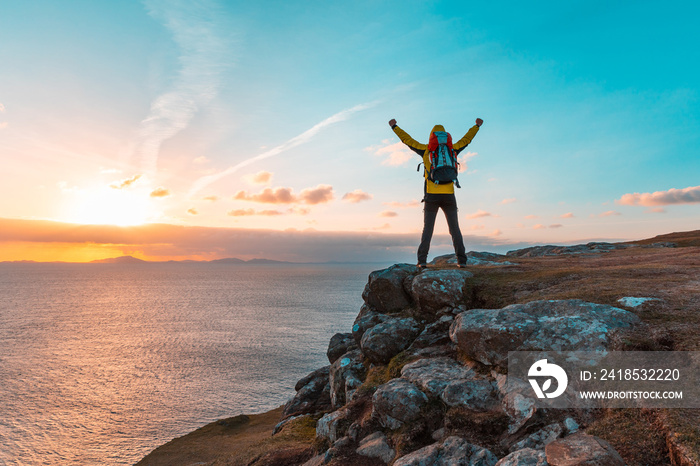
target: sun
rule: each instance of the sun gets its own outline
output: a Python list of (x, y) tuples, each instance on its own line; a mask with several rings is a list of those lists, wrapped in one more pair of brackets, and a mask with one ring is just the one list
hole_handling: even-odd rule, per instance
[(144, 224), (156, 216), (155, 206), (148, 194), (140, 190), (136, 191), (117, 189), (101, 186), (82, 190), (77, 193), (75, 198), (67, 213), (69, 221), (73, 223), (126, 226), (132, 226)]

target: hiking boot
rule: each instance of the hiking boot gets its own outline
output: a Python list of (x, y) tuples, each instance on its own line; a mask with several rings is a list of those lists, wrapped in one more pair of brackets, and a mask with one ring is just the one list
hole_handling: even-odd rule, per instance
[(458, 268), (466, 268), (467, 266), (467, 264), (465, 263), (459, 263), (458, 266)]
[(423, 269), (427, 268), (427, 264), (425, 263), (418, 263), (417, 266), (419, 269)]

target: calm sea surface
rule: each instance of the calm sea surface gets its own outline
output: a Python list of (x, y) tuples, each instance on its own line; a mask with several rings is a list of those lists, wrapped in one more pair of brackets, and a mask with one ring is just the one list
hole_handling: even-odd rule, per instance
[(157, 446), (215, 420), (243, 413), (256, 413), (276, 408), (293, 395), (295, 382), (310, 371), (328, 363), (325, 354), (329, 338), (336, 332), (348, 332), (361, 305), (361, 293), (369, 273), (382, 265), (242, 265), (175, 263), (161, 264), (0, 264), (0, 465), (66, 464), (71, 465), (132, 464)]

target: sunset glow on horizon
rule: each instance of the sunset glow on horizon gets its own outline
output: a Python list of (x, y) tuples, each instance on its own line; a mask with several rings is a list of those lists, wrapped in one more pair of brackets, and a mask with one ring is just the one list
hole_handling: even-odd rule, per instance
[[(533, 244), (567, 244), (597, 240), (631, 240), (696, 229), (700, 206), (700, 110), (697, 77), (699, 59), (693, 21), (699, 6), (661, 10), (651, 1), (591, 8), (584, 2), (546, 2), (534, 8), (513, 2), (506, 8), (457, 2), (421, 3), (360, 2), (352, 5), (315, 2), (302, 8), (288, 3), (243, 4), (213, 0), (86, 3), (41, 1), (0, 5), (0, 56), (4, 70), (0, 75), (0, 188), (5, 201), (0, 207), (0, 260), (85, 261), (128, 255), (147, 260), (206, 260), (230, 257), (293, 260), (413, 260), (422, 225), (423, 180), (415, 165), (421, 160), (397, 139), (387, 124), (391, 118), (416, 139), (426, 143), (431, 126), (441, 123), (457, 139), (481, 117), (485, 123), (463, 155), (457, 199), (467, 249), (501, 251)], [(437, 240), (430, 255), (451, 252), (443, 215), (436, 224)]]

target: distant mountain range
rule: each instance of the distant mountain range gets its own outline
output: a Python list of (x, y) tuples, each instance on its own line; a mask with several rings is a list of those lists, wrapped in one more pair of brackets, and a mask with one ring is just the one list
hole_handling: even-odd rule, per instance
[(187, 260), (177, 261), (173, 260), (165, 261), (147, 261), (130, 256), (123, 256), (119, 257), (91, 261), (90, 263), (106, 263), (125, 264), (148, 263), (207, 263), (230, 264), (291, 264), (294, 262), (281, 261), (257, 258), (249, 260), (244, 260), (236, 258), (227, 258), (205, 261)]
[[(295, 262), (271, 260), (258, 258), (249, 260), (244, 260), (236, 258), (228, 258), (205, 261), (205, 260), (200, 261), (196, 260), (182, 260), (178, 261), (174, 260), (162, 261), (147, 261), (131, 256), (121, 256), (119, 257), (109, 258), (90, 261), (87, 263), (108, 264), (143, 264), (166, 263), (202, 263), (225, 264), (300, 264)], [(64, 261), (53, 261), (43, 262), (27, 260), (19, 261), (0, 261), (0, 263), (68, 263)]]

